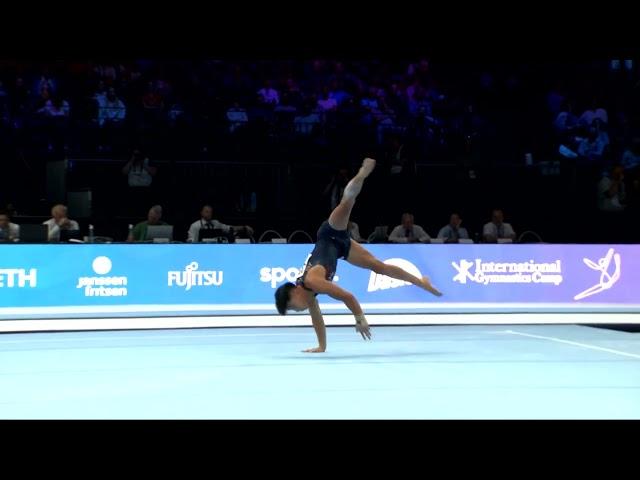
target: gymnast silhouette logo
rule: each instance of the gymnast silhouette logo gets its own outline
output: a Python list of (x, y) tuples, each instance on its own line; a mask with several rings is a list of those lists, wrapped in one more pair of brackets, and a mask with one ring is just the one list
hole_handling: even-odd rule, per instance
[(453, 281), (456, 281), (462, 284), (466, 284), (467, 280), (475, 281), (475, 277), (469, 271), (474, 264), (475, 263), (462, 259), (458, 265), (456, 262), (451, 262), (453, 267), (457, 270), (458, 274), (454, 276)]
[[(574, 298), (574, 300), (580, 300), (585, 298), (602, 292), (602, 291), (610, 289), (620, 278), (620, 271), (621, 259), (620, 254), (614, 253), (614, 249), (610, 248), (605, 256), (597, 261), (597, 263), (587, 258), (583, 258), (583, 262), (590, 268), (600, 272), (600, 278), (598, 283), (578, 294)], [(614, 261), (615, 269), (613, 273), (609, 273), (612, 258)]]

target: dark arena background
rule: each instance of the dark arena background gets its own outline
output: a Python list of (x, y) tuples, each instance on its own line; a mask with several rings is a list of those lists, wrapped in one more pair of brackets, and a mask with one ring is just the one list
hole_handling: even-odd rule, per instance
[[(640, 418), (640, 216), (640, 72), (637, 59), (603, 58), (594, 61), (480, 62), (446, 60), (417, 55), (393, 60), (324, 57), (289, 60), (234, 58), (37, 61), (0, 60), (0, 419), (437, 419)], [(351, 212), (348, 234), (383, 263), (430, 280), (444, 295), (437, 297), (407, 282), (339, 261), (333, 283), (356, 296), (371, 327), (372, 340), (366, 340), (355, 330), (356, 320), (344, 303), (325, 294), (317, 297), (328, 329), (326, 352), (302, 352), (318, 344), (308, 310), (279, 315), (273, 298), (277, 288), (300, 277), (321, 225), (337, 205), (366, 157), (377, 161)]]

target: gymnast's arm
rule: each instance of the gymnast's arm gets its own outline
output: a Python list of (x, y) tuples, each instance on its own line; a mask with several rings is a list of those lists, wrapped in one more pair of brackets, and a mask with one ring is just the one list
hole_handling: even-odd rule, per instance
[(309, 311), (311, 315), (312, 323), (318, 339), (318, 347), (305, 350), (303, 352), (312, 353), (321, 353), (326, 351), (326, 329), (321, 310), (320, 309), (316, 298), (314, 297), (310, 302), (309, 307)]

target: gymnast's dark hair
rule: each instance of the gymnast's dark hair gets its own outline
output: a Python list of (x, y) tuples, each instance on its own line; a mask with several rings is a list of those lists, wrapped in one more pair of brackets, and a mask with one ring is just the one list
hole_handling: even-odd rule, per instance
[(295, 284), (288, 282), (278, 288), (275, 293), (275, 301), (278, 312), (282, 315), (286, 315), (287, 306), (290, 299), (290, 294), (291, 290), (295, 288)]

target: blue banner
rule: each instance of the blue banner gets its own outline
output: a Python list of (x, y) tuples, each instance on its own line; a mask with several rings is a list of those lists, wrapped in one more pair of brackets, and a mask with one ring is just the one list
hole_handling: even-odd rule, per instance
[[(313, 246), (309, 245), (126, 244), (22, 245), (0, 245), (0, 319), (120, 316), (224, 315), (275, 314), (273, 295), (276, 288), (286, 281), (295, 281)], [(341, 259), (334, 282), (356, 295), (367, 313), (567, 311), (640, 311), (640, 245), (414, 245), (364, 245), (380, 260), (400, 267), (418, 276), (427, 275), (444, 295), (438, 298), (414, 286), (351, 265)], [(325, 313), (346, 313), (345, 306), (322, 294), (319, 299)]]

